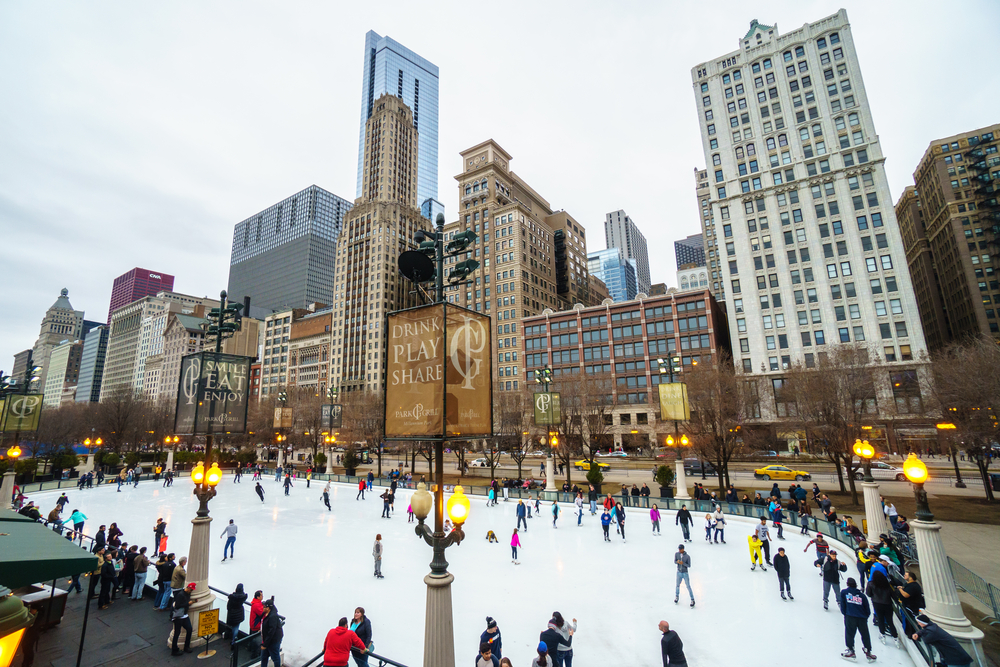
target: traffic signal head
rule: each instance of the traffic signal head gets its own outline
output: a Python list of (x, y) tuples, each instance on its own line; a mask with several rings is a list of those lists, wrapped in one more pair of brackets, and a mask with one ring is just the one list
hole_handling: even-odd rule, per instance
[(452, 254), (458, 254), (463, 252), (467, 252), (467, 248), (471, 245), (474, 244), (478, 237), (472, 230), (458, 233), (447, 244), (447, 251)]
[(425, 240), (420, 243), (417, 250), (432, 258), (436, 256), (436, 245), (435, 241), (431, 240)]
[(448, 277), (450, 283), (454, 283), (463, 280), (478, 268), (480, 264), (477, 260), (472, 260), (470, 259), (457, 264), (451, 270)]

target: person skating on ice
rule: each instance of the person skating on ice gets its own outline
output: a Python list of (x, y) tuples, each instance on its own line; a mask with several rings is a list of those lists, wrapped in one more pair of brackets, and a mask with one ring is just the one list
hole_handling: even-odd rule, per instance
[(383, 500), (383, 511), (381, 517), (384, 518), (390, 518), (389, 513), (390, 504), (389, 495), (389, 491), (385, 490), (380, 496)]
[(322, 493), (322, 499), (328, 509), (328, 511), (332, 511), (329, 495), (330, 491), (330, 485), (328, 481)]
[(712, 544), (712, 534), (714, 527), (714, 520), (711, 514), (706, 514), (704, 528), (705, 526), (705, 539), (708, 543)]
[(652, 535), (660, 535), (660, 521), (661, 517), (660, 513), (656, 504), (653, 505), (650, 511), (650, 517), (652, 525)]
[(290, 495), (290, 489), (293, 485), (291, 475), (286, 473), (283, 484), (284, 490), (284, 495)]
[(835, 590), (835, 600), (839, 603), (839, 596), (841, 591), (840, 584), (840, 572), (846, 572), (847, 568), (846, 564), (838, 560), (836, 551), (830, 550), (826, 560), (822, 565), (821, 569), (823, 578), (823, 599), (824, 609), (828, 609), (828, 596), (831, 589)]
[(517, 550), (521, 545), (518, 534), (518, 530), (516, 527), (513, 531), (510, 544), (511, 548), (512, 558), (512, 564), (519, 564), (519, 561), (517, 559)]
[(255, 490), (261, 501), (262, 502), (264, 502), (264, 491), (259, 481), (258, 481), (255, 486)]
[(381, 568), (383, 552), (383, 545), (381, 535), (377, 534), (372, 553), (374, 560), (374, 576), (379, 579), (384, 578), (381, 572)]
[(524, 530), (527, 531), (526, 514), (526, 507), (523, 500), (518, 500), (515, 510), (517, 521), (516, 527), (520, 528), (522, 523), (524, 524)]
[(674, 561), (677, 567), (675, 586), (675, 605), (679, 600), (680, 586), (683, 580), (687, 588), (691, 600), (690, 605), (693, 609), (695, 605), (695, 601), (690, 583), (689, 574), (689, 569), (691, 566), (691, 560), (690, 555), (685, 552), (684, 543), (678, 545), (678, 550), (675, 554)]
[(871, 651), (871, 643), (868, 625), (868, 618), (871, 612), (868, 599), (858, 588), (854, 578), (847, 578), (847, 587), (839, 593), (838, 603), (844, 617), (845, 635), (847, 650), (841, 654), (845, 659), (854, 660), (855, 656), (854, 646), (856, 633), (860, 632), (862, 641), (863, 650), (868, 662), (874, 662), (877, 658)]
[(752, 571), (756, 569), (758, 564), (760, 564), (762, 570), (766, 571), (767, 569), (764, 565), (761, 552), (762, 543), (755, 533), (748, 536), (748, 542), (751, 558), (751, 569)]
[(588, 491), (588, 499), (590, 508), (590, 512), (593, 517), (597, 512), (597, 507), (598, 493), (593, 485), (591, 484)]
[(557, 522), (559, 515), (560, 509), (558, 505), (557, 501), (553, 501), (551, 513), (552, 511), (553, 523), (552, 521), (553, 528), (557, 528)]
[(228, 525), (225, 528), (220, 538), (226, 537), (226, 541), (224, 547), (224, 555), (223, 562), (227, 561), (227, 550), (229, 554), (229, 558), (234, 558), (234, 547), (237, 537), (238, 528), (231, 518)]
[(715, 526), (714, 529), (714, 542), (725, 544), (724, 533), (726, 522), (725, 517), (722, 511), (721, 506), (717, 506), (713, 516)]
[(682, 505), (675, 518), (675, 525), (681, 525), (684, 542), (691, 542), (690, 535), (690, 529), (693, 524), (693, 519), (689, 511), (687, 510), (686, 505)]
[(766, 517), (761, 517), (760, 522), (755, 528), (755, 534), (762, 543), (765, 563), (769, 566), (772, 566), (770, 555), (770, 540), (768, 530)]
[(577, 512), (578, 518), (578, 527), (582, 526), (583, 508), (583, 495), (581, 490), (577, 495), (575, 501), (574, 501)]
[(363, 500), (365, 499), (365, 491), (368, 487), (364, 478), (360, 478), (358, 485), (358, 493), (356, 496), (356, 500), (360, 499)]
[(609, 535), (609, 529), (611, 522), (611, 516), (608, 510), (604, 509), (601, 515), (601, 523), (604, 536), (604, 541), (609, 542), (611, 541)]
[(615, 515), (618, 525), (618, 529), (623, 539), (623, 543), (625, 540), (625, 524), (626, 518), (625, 514), (624, 509), (621, 504), (617, 504), (615, 510)]
[(779, 582), (779, 591), (783, 600), (786, 599), (786, 590), (787, 590), (787, 600), (795, 600), (791, 593), (789, 578), (790, 572), (790, 565), (787, 557), (785, 553), (785, 549), (781, 547), (773, 559), (773, 566), (777, 574)]
[(802, 551), (805, 553), (811, 545), (815, 544), (815, 551), (816, 559), (813, 565), (820, 566), (826, 561), (830, 548), (829, 543), (826, 542), (822, 533), (817, 533), (816, 538), (807, 543), (806, 548)]

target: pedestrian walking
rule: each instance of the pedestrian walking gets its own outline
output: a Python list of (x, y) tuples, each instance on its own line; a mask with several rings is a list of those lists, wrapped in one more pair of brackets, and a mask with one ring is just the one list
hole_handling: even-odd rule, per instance
[(762, 571), (768, 571), (764, 564), (761, 552), (762, 543), (756, 533), (748, 535), (748, 542), (751, 558), (751, 570), (753, 571), (757, 569), (758, 563), (761, 567)]
[(838, 603), (844, 616), (846, 651), (841, 655), (846, 659), (855, 660), (855, 635), (860, 632), (864, 654), (869, 662), (874, 662), (877, 658), (872, 652), (870, 636), (867, 619), (871, 612), (868, 598), (860, 591), (854, 578), (847, 578), (846, 588), (839, 593)]
[(374, 576), (379, 579), (384, 578), (381, 572), (381, 567), (383, 552), (383, 547), (381, 534), (377, 534), (372, 553), (374, 560)]
[(654, 503), (650, 512), (650, 516), (652, 524), (652, 533), (657, 536), (661, 534), (660, 531), (660, 521), (661, 517), (660, 513), (656, 504)]
[(171, 618), (173, 625), (172, 647), (171, 655), (178, 656), (182, 654), (178, 647), (178, 640), (182, 629), (186, 630), (183, 652), (187, 653), (191, 653), (190, 642), (193, 629), (188, 614), (188, 610), (190, 602), (190, 595), (196, 587), (196, 583), (191, 583), (174, 595), (174, 605), (171, 614)]
[(330, 485), (328, 481), (322, 493), (322, 499), (324, 503), (328, 509), (328, 512), (332, 510), (329, 497), (330, 489)]
[(256, 483), (255, 490), (261, 501), (262, 502), (264, 502), (264, 491), (259, 481), (257, 482)]
[(610, 542), (609, 532), (609, 528), (611, 523), (611, 516), (608, 510), (604, 509), (602, 513), (600, 518), (603, 532), (604, 536), (604, 541)]
[(372, 640), (373, 636), (371, 621), (367, 616), (363, 607), (356, 607), (353, 617), (348, 627), (355, 634), (364, 646), (366, 650), (362, 650), (353, 645), (351, 648), (351, 655), (356, 663), (356, 667), (368, 667), (368, 654), (371, 650), (373, 646)]
[(773, 566), (779, 579), (779, 591), (782, 599), (786, 600), (786, 589), (787, 591), (787, 600), (794, 600), (791, 591), (789, 579), (790, 573), (790, 565), (784, 548), (780, 547), (773, 560)]
[(689, 511), (687, 510), (686, 505), (682, 505), (675, 518), (675, 525), (680, 525), (682, 529), (683, 539), (686, 542), (691, 542), (690, 535), (690, 529), (693, 523), (693, 519)]
[(690, 607), (695, 607), (695, 601), (689, 578), (689, 569), (691, 566), (691, 560), (690, 555), (685, 552), (684, 543), (678, 545), (678, 550), (675, 554), (674, 559), (677, 569), (675, 587), (675, 598), (674, 603), (677, 604), (679, 600), (680, 586), (682, 582), (686, 585), (690, 598)]
[(840, 599), (840, 572), (846, 572), (847, 568), (846, 564), (838, 560), (836, 551), (830, 549), (826, 560), (822, 565), (823, 587), (823, 599), (824, 609), (828, 609), (828, 596), (831, 589), (835, 590), (835, 598), (839, 605)]
[(230, 558), (234, 558), (234, 547), (238, 530), (238, 528), (233, 519), (230, 519), (228, 524), (225, 528), (220, 538), (226, 537), (226, 541), (224, 547), (224, 555), (223, 562), (227, 561), (227, 550)]
[(921, 639), (929, 646), (933, 647), (937, 651), (941, 662), (948, 667), (964, 667), (973, 663), (973, 659), (955, 639), (955, 638), (930, 620), (925, 614), (919, 614), (915, 617), (919, 628), (911, 636), (914, 641)]
[(488, 616), (486, 619), (487, 627), (481, 635), (480, 640), (481, 644), (485, 643), (490, 645), (492, 654), (496, 656), (498, 659), (503, 660), (502, 651), (502, 638), (497, 623), (493, 618)]
[(658, 627), (662, 634), (661, 641), (661, 654), (663, 667), (687, 667), (687, 662), (683, 650), (683, 643), (676, 632), (671, 630), (668, 622), (664, 620), (659, 622)]
[(713, 537), (715, 543), (720, 543), (725, 544), (724, 533), (726, 522), (725, 517), (722, 511), (721, 506), (717, 506), (713, 515), (714, 527), (714, 533)]
[(770, 555), (770, 541), (767, 524), (767, 521), (765, 517), (761, 517), (760, 522), (755, 528), (755, 534), (761, 542), (765, 561), (768, 566), (772, 566)]
[(885, 515), (889, 521), (893, 530), (895, 530), (898, 519), (898, 513), (895, 507), (892, 503), (887, 501), (884, 506), (883, 510)]
[(517, 522), (516, 526), (520, 528), (523, 522), (525, 531), (527, 530), (526, 515), (526, 508), (523, 500), (518, 500), (515, 513), (516, 513)]
[(143, 598), (148, 569), (150, 562), (146, 555), (147, 547), (141, 547), (133, 560), (132, 565), (134, 576), (131, 599), (134, 600), (139, 600)]
[(871, 601), (873, 609), (874, 620), (879, 630), (879, 637), (882, 644), (886, 644), (886, 635), (891, 636), (897, 648), (901, 646), (893, 620), (893, 589), (884, 573), (880, 571), (873, 571), (865, 591)]
[(228, 627), (227, 634), (232, 646), (238, 638), (239, 626), (245, 618), (245, 611), (244, 606), (247, 600), (248, 596), (242, 583), (238, 583), (234, 592), (230, 594), (227, 599), (227, 603), (226, 626)]

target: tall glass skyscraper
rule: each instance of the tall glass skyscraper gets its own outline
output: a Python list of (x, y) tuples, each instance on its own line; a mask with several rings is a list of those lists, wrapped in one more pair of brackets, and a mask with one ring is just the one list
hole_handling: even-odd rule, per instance
[(627, 301), (635, 299), (638, 292), (636, 270), (634, 261), (625, 258), (622, 248), (609, 248), (605, 250), (594, 251), (588, 254), (588, 270), (590, 274), (602, 280), (607, 287), (612, 299), (616, 302)]
[(392, 39), (370, 31), (366, 34), (357, 173), (357, 197), (361, 197), (363, 184), (366, 123), (372, 114), (374, 101), (386, 93), (402, 99), (412, 112), (414, 125), (418, 133), (417, 168), (417, 188), (418, 204), (422, 206), (426, 199), (438, 200), (438, 67)]

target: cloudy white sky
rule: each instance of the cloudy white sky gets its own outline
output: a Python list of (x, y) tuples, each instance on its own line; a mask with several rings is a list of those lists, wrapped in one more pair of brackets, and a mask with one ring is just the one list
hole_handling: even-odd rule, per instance
[(9, 371), (14, 353), (32, 345), (45, 311), (63, 286), (88, 319), (105, 321), (113, 278), (136, 266), (176, 275), (176, 291), (213, 296), (226, 286), (233, 224), (313, 183), (349, 199), (354, 198), (364, 35), (370, 29), (392, 37), (440, 66), (439, 195), (451, 215), (457, 210), (458, 152), (491, 136), (513, 156), (512, 167), (557, 208), (564, 208), (590, 231), (590, 250), (603, 248), (603, 214), (624, 208), (648, 238), (653, 281), (674, 284), (673, 240), (699, 231), (692, 169), (704, 166), (690, 77), (691, 66), (733, 50), (753, 18), (787, 32), (847, 7), (894, 197), (910, 182), (913, 168), (931, 140), (996, 122), (999, 92), (987, 64), (994, 61), (995, 43), (980, 27), (998, 24), (1000, 4), (992, 0), (945, 3), (920, 1), (681, 2), (513, 1), (502, 3), (422, 2), (35, 2), (0, 0), (0, 228), (4, 265), (0, 295), (0, 368)]

